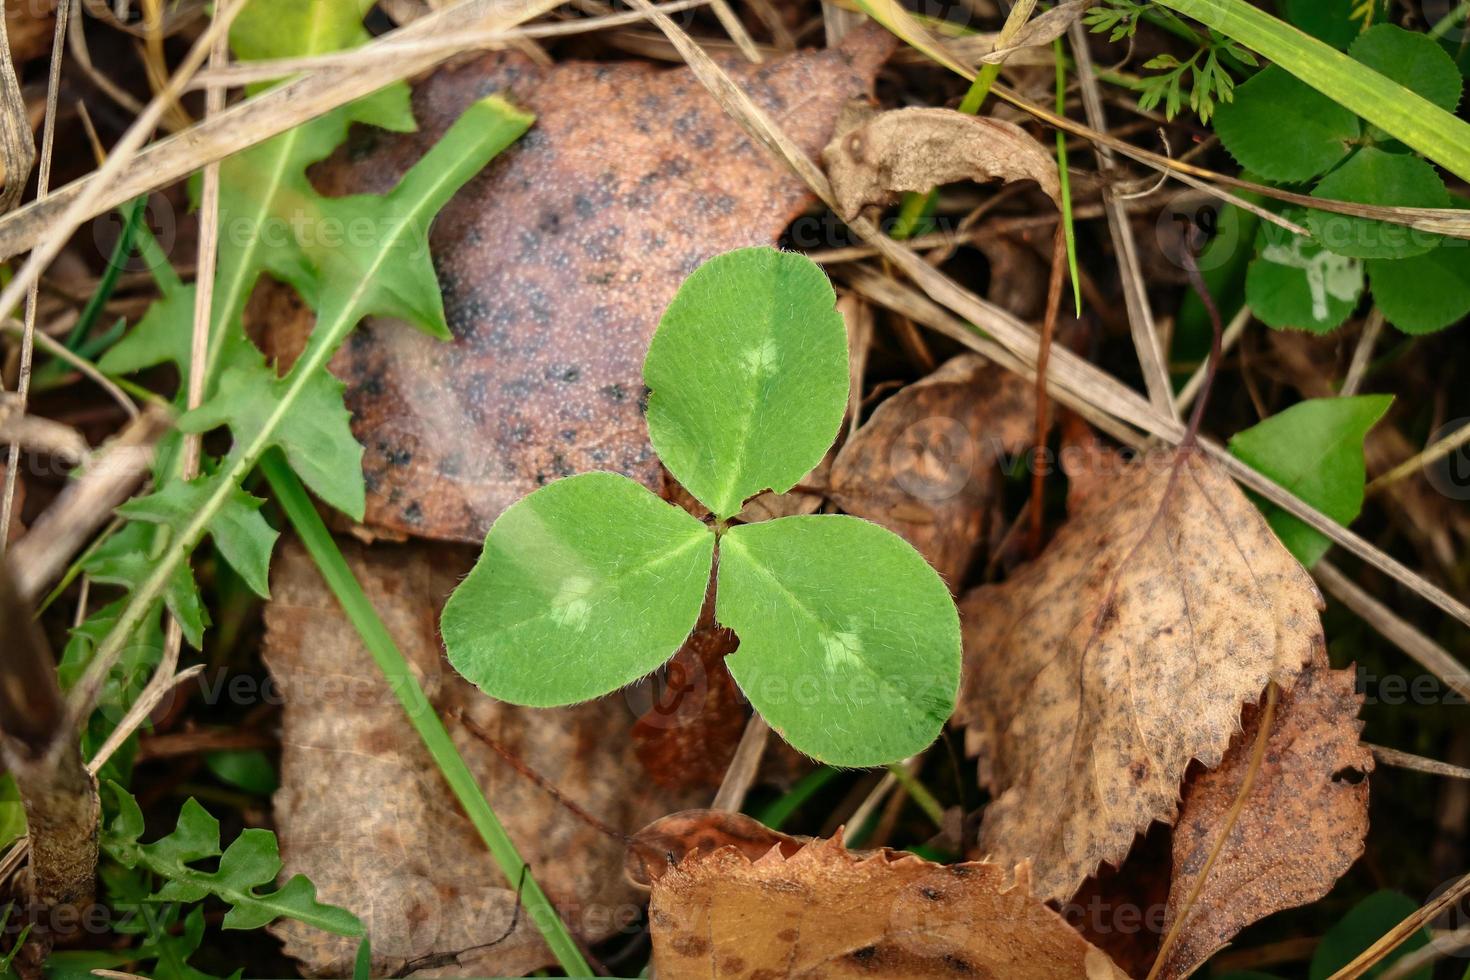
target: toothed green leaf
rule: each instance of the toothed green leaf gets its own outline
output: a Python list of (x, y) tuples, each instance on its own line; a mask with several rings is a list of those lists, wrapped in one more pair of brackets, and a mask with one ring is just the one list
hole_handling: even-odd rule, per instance
[[(237, 487), (232, 487), (223, 504), (209, 521), (208, 529), (218, 551), (253, 591), (265, 598), (269, 598), (268, 579), (269, 561), (278, 532), (269, 525), (258, 511), (264, 501), (249, 494)], [(218, 477), (201, 476), (190, 482), (172, 481), (154, 493), (134, 498), (118, 508), (116, 513), (136, 520), (160, 524), (177, 531), (183, 528), (208, 498)]]
[(365, 495), (361, 464), (362, 448), (350, 432), (350, 416), (342, 401), (343, 384), (324, 370), (313, 374), (289, 404), (287, 396), (290, 385), (258, 358), (238, 359), (223, 373), (214, 397), (178, 421), (182, 431), (203, 432), (228, 424), (238, 445), (269, 431), (268, 444), (280, 447), (303, 482), (325, 502), (359, 521), (363, 515)]
[[(96, 582), (119, 585), (134, 590), (156, 570), (155, 539), (150, 525), (130, 523), (119, 529), (83, 563), (83, 568)], [(163, 593), (164, 601), (169, 610), (179, 621), (184, 639), (197, 649), (201, 644), (208, 617), (191, 570), (187, 564), (178, 564), (171, 569)]]
[(1354, 40), (1348, 50), (1350, 56), (1449, 112), (1455, 110), (1461, 98), (1462, 78), (1454, 62), (1435, 40), (1422, 33), (1411, 32), (1392, 24), (1383, 23), (1369, 29)]
[(191, 356), (195, 290), (193, 285), (163, 285), (159, 299), (153, 303), (132, 329), (104, 353), (97, 363), (100, 369), (111, 374), (127, 374), (165, 363), (173, 363), (182, 378), (187, 376)]
[(1215, 116), (1215, 129), (1222, 143), (1240, 165), (1272, 181), (1302, 182), (1326, 172), (1347, 154), (1351, 142), (1359, 137), (1360, 123), (1356, 116), (1279, 67), (1269, 66), (1236, 88), (1233, 100), (1218, 107)]
[[(395, 82), (369, 97), (355, 101), (227, 158), (220, 167), (220, 253), (212, 320), (214, 343), (220, 343), (225, 332), (238, 330), (238, 319), (261, 272), (268, 272), (295, 287), (314, 306), (321, 275), (308, 254), (307, 244), (329, 231), (319, 220), (322, 198), (307, 179), (306, 168), (330, 155), (345, 138), (354, 121), (397, 131), (414, 130), (407, 84)], [(361, 21), (372, 0), (251, 0), (231, 26), (231, 48), (242, 61), (307, 56), (355, 47), (371, 39)], [(251, 86), (252, 93), (269, 86)]]
[[(143, 827), (142, 814), (131, 796), (122, 786), (110, 781), (106, 785), (116, 814), (101, 834), (102, 848), (125, 868), (141, 868), (165, 880), (149, 902), (196, 902), (212, 895), (230, 906), (222, 925), (228, 929), (256, 929), (285, 916), (339, 935), (353, 937), (363, 935), (362, 923), (350, 911), (316, 901), (314, 886), (302, 875), (293, 876), (280, 890), (269, 890), (282, 866), (274, 833), (259, 828), (245, 829), (221, 855), (218, 822), (192, 797), (183, 804), (175, 830), (152, 843), (139, 843)], [(217, 869), (208, 871), (193, 867), (196, 862), (218, 857)]]
[(1372, 259), (1367, 264), (1374, 301), (1389, 323), (1405, 333), (1414, 334), (1430, 333), (1447, 327), (1470, 313), (1470, 243), (1460, 239), (1447, 239), (1425, 255), (1398, 260)]
[[(1433, 166), (1421, 158), (1372, 146), (1364, 147), (1316, 185), (1312, 197), (1386, 206), (1441, 208), (1450, 206), (1450, 198), (1443, 182)], [(1321, 245), (1340, 255), (1362, 258), (1404, 258), (1426, 253), (1440, 242), (1440, 236), (1399, 225), (1313, 209), (1307, 212), (1306, 224)]]
[[(1262, 222), (1257, 235), (1257, 254), (1248, 267), (1245, 284), (1246, 301), (1256, 315), (1269, 326), (1280, 329), (1301, 329), (1316, 333), (1326, 333), (1340, 326), (1355, 308), (1364, 287), (1363, 262), (1326, 250), (1314, 241), (1293, 234), (1269, 222)], [(1283, 215), (1297, 222), (1302, 220), (1303, 212), (1289, 208)]]

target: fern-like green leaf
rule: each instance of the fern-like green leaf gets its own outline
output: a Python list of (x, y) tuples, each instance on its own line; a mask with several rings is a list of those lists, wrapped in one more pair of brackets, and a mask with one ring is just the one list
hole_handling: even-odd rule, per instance
[[(231, 487), (225, 500), (209, 523), (208, 530), (220, 554), (257, 595), (268, 598), (268, 572), (270, 556), (278, 533), (262, 517), (259, 510), (264, 501), (237, 487)], [(118, 514), (139, 521), (157, 523), (178, 532), (209, 496), (211, 484), (219, 478), (202, 476), (190, 482), (171, 481), (154, 493), (134, 498), (117, 509)]]
[[(220, 350), (224, 335), (237, 329), (242, 310), (259, 275), (265, 271), (295, 287), (314, 306), (320, 278), (302, 239), (320, 235), (321, 226), (310, 226), (323, 200), (307, 179), (306, 167), (325, 158), (343, 141), (352, 122), (364, 123), (395, 131), (414, 130), (408, 87), (399, 81), (362, 100), (355, 101), (227, 159), (221, 164), (219, 273), (216, 282), (212, 331), (214, 349)], [(371, 39), (361, 23), (373, 0), (251, 0), (231, 26), (230, 43), (237, 58), (247, 60), (308, 56), (355, 47)], [(222, 362), (220, 356), (213, 356), (211, 366)]]
[[(102, 848), (124, 868), (141, 868), (165, 880), (162, 887), (148, 899), (155, 902), (197, 902), (211, 895), (231, 906), (222, 923), (225, 929), (255, 929), (285, 916), (342, 936), (362, 936), (362, 922), (348, 910), (316, 901), (315, 886), (303, 875), (295, 875), (280, 889), (260, 891), (273, 883), (282, 866), (274, 833), (254, 828), (245, 830), (221, 854), (218, 822), (192, 797), (183, 804), (175, 831), (151, 843), (139, 842), (144, 829), (143, 816), (134, 798), (116, 782), (107, 783), (116, 814), (101, 836)], [(196, 862), (219, 857), (217, 869), (209, 872), (192, 866)]]
[[(96, 582), (121, 586), (131, 591), (139, 590), (157, 571), (157, 542), (152, 528), (145, 524), (131, 523), (122, 527), (104, 542), (83, 564), (83, 568)], [(185, 562), (170, 567), (160, 592), (169, 610), (178, 620), (185, 639), (196, 648), (200, 646), (208, 618), (190, 567)]]

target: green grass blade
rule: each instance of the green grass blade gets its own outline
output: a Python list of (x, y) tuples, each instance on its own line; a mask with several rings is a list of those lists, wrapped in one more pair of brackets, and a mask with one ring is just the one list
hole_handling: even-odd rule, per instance
[(107, 301), (111, 298), (124, 267), (133, 249), (133, 243), (143, 216), (147, 200), (145, 195), (134, 199), (118, 209), (123, 222), (121, 231), (97, 285), (65, 341), (65, 346), (75, 352), (97, 321)]
[[(1059, 176), (1061, 210), (1068, 267), (1074, 300), (1076, 316), (1080, 317), (1083, 312), (1078, 284), (1079, 278), (1068, 161), (1065, 132), (1058, 130), (1056, 134), (1056, 153)], [(1066, 79), (1066, 66), (1062, 38), (1058, 37), (1053, 42), (1056, 65), (1056, 110), (1059, 115), (1065, 115)]]
[(278, 450), (265, 453), (259, 465), (296, 532), (368, 649), (434, 761), (480, 835), (508, 883), (524, 882), (521, 892), (526, 911), (569, 976), (592, 976), (591, 970), (557, 912), (535, 880), (453, 742), (410, 667), (348, 565), (300, 481)]
[(1242, 0), (1158, 0), (1164, 6), (1196, 20), (1246, 46), (1464, 180), (1470, 180), (1470, 125), (1424, 98), (1335, 49)]

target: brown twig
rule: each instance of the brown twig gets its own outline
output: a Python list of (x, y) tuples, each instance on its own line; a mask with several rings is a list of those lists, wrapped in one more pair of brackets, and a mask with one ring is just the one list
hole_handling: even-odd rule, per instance
[(452, 717), (472, 735), (496, 752), (509, 766), (552, 797), (555, 801), (595, 830), (621, 843), (628, 842), (628, 836), (610, 825), (563, 794), (554, 784), (512, 753), (482, 726), (462, 712), (458, 712)]
[(59, 576), (73, 556), (109, 518), (113, 509), (129, 497), (151, 468), (154, 445), (171, 424), (167, 410), (151, 407), (99, 451), (93, 463), (68, 484), (56, 501), (33, 523), (28, 532), (13, 545), (9, 554), (18, 591), (28, 601), (33, 601), (39, 592)]

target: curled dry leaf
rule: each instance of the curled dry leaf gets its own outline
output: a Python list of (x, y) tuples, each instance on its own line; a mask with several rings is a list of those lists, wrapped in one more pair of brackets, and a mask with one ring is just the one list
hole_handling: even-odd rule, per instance
[(1033, 387), (1022, 378), (970, 353), (952, 358), (932, 374), (885, 401), (837, 455), (830, 474), (829, 494), (845, 511), (883, 525), (908, 540), (932, 564), (953, 590), (959, 586), (980, 544), (984, 516), (1001, 482), (995, 461), (1028, 447), (1034, 432), (1035, 400)]
[[(710, 256), (736, 247), (774, 242), (812, 197), (804, 184), (753, 144), (687, 69), (661, 70), (650, 64), (563, 62), (545, 68), (516, 53), (499, 53), (441, 70), (415, 89), (414, 108), (421, 129), (401, 136), (373, 133), (313, 172), (324, 193), (384, 192), (469, 103), (495, 90), (538, 117), (534, 128), (459, 193), (439, 217), (430, 236), (454, 342), (437, 342), (399, 324), (370, 320), (334, 358), (331, 370), (346, 382), (354, 433), (366, 448), (367, 523), (415, 535), (478, 542), (503, 508), (551, 479), (591, 470), (615, 470), (657, 489), (660, 471), (643, 419), (642, 361), (660, 316), (685, 276)], [(727, 71), (797, 144), (813, 155), (829, 140), (840, 106), (871, 94), (874, 76), (895, 43), (881, 28), (854, 30), (839, 48), (793, 54), (762, 65), (729, 64)], [(311, 315), (300, 308), (265, 311), (268, 349), (289, 360), (302, 347)]]
[[(1361, 695), (1356, 692), (1353, 669), (1331, 670), (1324, 653), (1318, 651), (1291, 690), (1281, 694), (1258, 777), (1159, 975), (1165, 978), (1185, 978), (1244, 927), (1276, 911), (1319, 900), (1362, 853), (1368, 825), (1368, 774), (1375, 766), (1371, 750), (1359, 741)], [(1244, 725), (1219, 767), (1193, 775), (1187, 784), (1173, 838), (1173, 876), (1164, 928), (1172, 927), (1224, 825), (1243, 780), (1259, 728), (1258, 709), (1247, 706)]]
[(738, 812), (712, 809), (693, 809), (661, 817), (633, 835), (628, 842), (625, 870), (630, 880), (642, 887), (647, 887), (690, 856), (703, 857), (722, 847), (732, 847), (753, 861), (775, 848), (790, 857), (813, 839), (785, 834), (767, 827), (754, 818)]
[(994, 48), (978, 59), (981, 63), (998, 64), (1005, 63), (1021, 50), (1048, 45), (1066, 32), (1071, 26), (1087, 9), (1092, 0), (1068, 0), (1028, 20), (1010, 39), (1006, 46)]
[[(415, 963), (442, 975), (520, 975), (555, 962), (526, 915), (516, 916), (516, 888), (500, 874), (313, 564), (299, 546), (291, 542), (276, 556), (266, 617), (266, 661), (283, 698), (282, 785), (274, 800), (286, 874), (305, 873), (317, 884), (321, 900), (343, 905), (361, 917), (372, 938), (373, 976), (391, 975)], [(342, 542), (349, 563), (419, 676), (434, 711), (471, 720), (562, 793), (615, 828), (638, 828), (663, 813), (697, 802), (697, 797), (663, 790), (643, 775), (627, 735), (635, 712), (618, 696), (560, 709), (530, 709), (494, 702), (461, 679), (443, 662), (435, 624), (444, 598), (474, 561), (471, 552), (459, 548), (379, 545), (368, 549)], [(590, 827), (461, 726), (449, 723), (457, 745), (529, 865), (578, 938), (592, 943), (637, 919), (642, 897), (623, 876), (623, 842)], [(274, 928), (309, 975), (350, 975), (357, 943), (284, 920)], [(442, 963), (424, 958), (460, 952)], [(516, 929), (496, 943), (515, 919)]]
[(944, 866), (893, 852), (849, 853), (838, 840), (820, 840), (787, 854), (779, 845), (754, 858), (733, 845), (693, 853), (653, 881), (650, 914), (654, 969), (661, 980), (693, 978), (827, 978), (883, 976), (912, 978), (999, 977), (1016, 980), (1123, 980), (1124, 974), (1028, 890), (1024, 870), (1013, 876), (997, 864), (977, 863)]
[(1049, 151), (1016, 124), (992, 118), (974, 116), (943, 108), (905, 108), (879, 113), (851, 128), (841, 129), (822, 154), (838, 207), (844, 218), (855, 218), (866, 208), (894, 203), (904, 192), (923, 193), (936, 186), (961, 180), (988, 181), (1035, 180), (1060, 208), (1060, 187), (1056, 162)]
[[(1361, 697), (1355, 693), (1353, 670), (1332, 670), (1320, 652), (1306, 666), (1291, 691), (1280, 694), (1262, 765), (1251, 793), (1159, 975), (1164, 978), (1186, 977), (1244, 927), (1280, 910), (1322, 898), (1361, 853), (1368, 824), (1368, 782), (1361, 777), (1374, 767), (1370, 750), (1359, 741)], [(1174, 827), (1156, 823), (1134, 846), (1117, 872), (1104, 866), (1062, 910), (1074, 927), (1114, 958), (1131, 976), (1144, 977), (1156, 958), (1162, 937), (1178, 917), (1235, 801), (1259, 730), (1259, 708), (1247, 704), (1243, 723), (1218, 769), (1191, 766), (1183, 788), (1179, 819)]]
[(981, 847), (1003, 862), (1034, 860), (1038, 895), (1065, 901), (1102, 861), (1118, 866), (1136, 837), (1154, 821), (1174, 822), (1182, 780), (1191, 759), (1217, 767), (1239, 725), (1241, 706), (1258, 698), (1270, 678), (1288, 690), (1313, 651), (1323, 647), (1320, 596), (1308, 575), (1275, 538), (1259, 512), (1221, 471), (1199, 451), (1155, 453), (1124, 464), (1117, 456), (1092, 455), (1072, 477), (1073, 513), (1041, 556), (1002, 584), (975, 589), (961, 603), (966, 649), (965, 675), (955, 720), (967, 726), (967, 748), (980, 756), (980, 779), (994, 794), (981, 827)]

